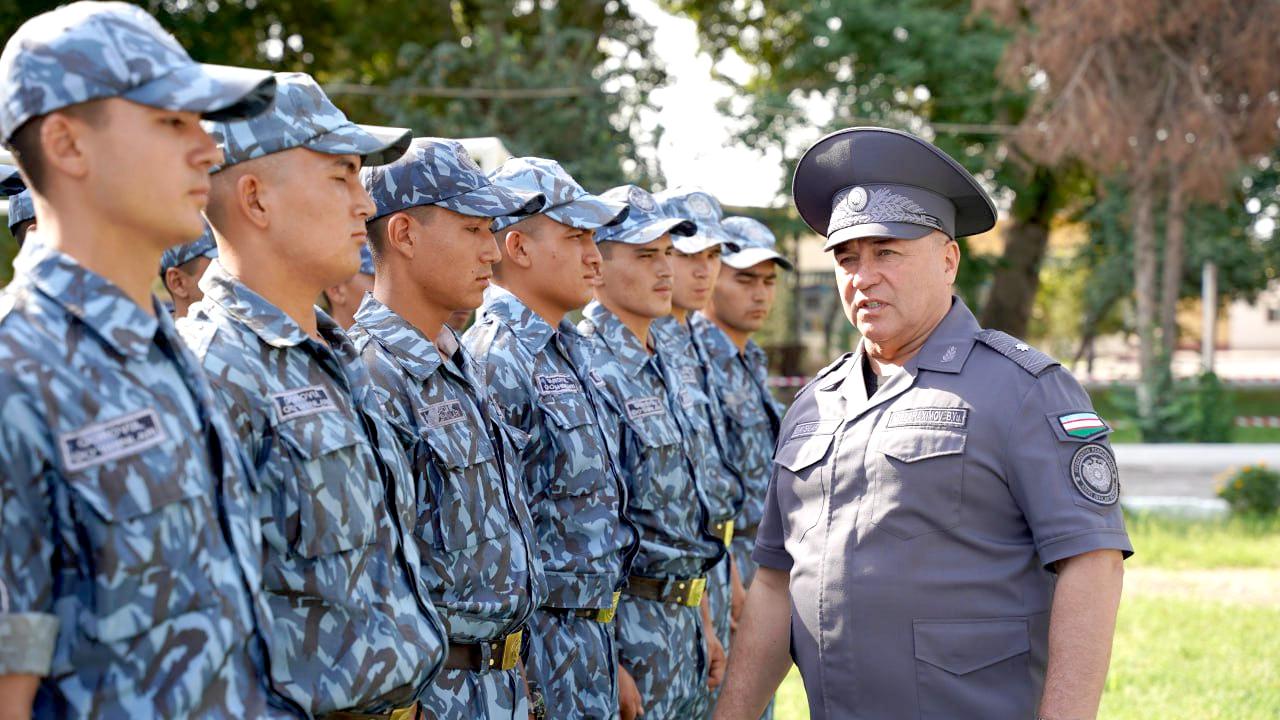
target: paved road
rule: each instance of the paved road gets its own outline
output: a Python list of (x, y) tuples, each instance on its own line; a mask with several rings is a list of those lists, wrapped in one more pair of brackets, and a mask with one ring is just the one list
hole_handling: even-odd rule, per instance
[(1121, 474), (1122, 493), (1126, 496), (1172, 496), (1202, 498), (1216, 498), (1216, 477), (1231, 468), (1261, 462), (1280, 470), (1280, 444), (1115, 444), (1114, 448)]

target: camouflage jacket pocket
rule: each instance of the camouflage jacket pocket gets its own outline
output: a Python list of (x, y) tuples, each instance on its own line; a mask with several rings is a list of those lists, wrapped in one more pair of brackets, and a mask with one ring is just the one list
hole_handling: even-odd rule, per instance
[(532, 469), (534, 496), (544, 492), (548, 496), (554, 498), (588, 495), (598, 491), (597, 485), (605, 475), (606, 450), (603, 446), (603, 438), (586, 403), (585, 396), (579, 393), (567, 400), (539, 401), (539, 407), (545, 419), (545, 432), (551, 436), (549, 445), (555, 449), (541, 458)]
[(284, 457), (279, 487), (284, 489), (283, 524), (288, 542), (296, 553), (307, 558), (317, 558), (362, 548), (374, 540), (376, 529), (375, 509), (383, 498), (380, 479), (371, 447), (354, 420), (335, 410), (308, 415), (280, 423), (273, 429), (281, 442)]
[(454, 552), (475, 546), (483, 541), (500, 537), (513, 522), (507, 511), (507, 488), (490, 437), (469, 422), (457, 422), (427, 430), (426, 439), (441, 480), (434, 490), (437, 494), (435, 518), (439, 529), (437, 540), (444, 550)]

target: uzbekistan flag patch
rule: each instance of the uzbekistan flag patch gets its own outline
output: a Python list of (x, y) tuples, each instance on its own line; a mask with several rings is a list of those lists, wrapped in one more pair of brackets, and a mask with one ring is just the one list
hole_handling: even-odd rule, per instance
[(1089, 438), (1105, 432), (1110, 429), (1095, 412), (1081, 412), (1060, 416), (1058, 420), (1067, 435), (1078, 438)]

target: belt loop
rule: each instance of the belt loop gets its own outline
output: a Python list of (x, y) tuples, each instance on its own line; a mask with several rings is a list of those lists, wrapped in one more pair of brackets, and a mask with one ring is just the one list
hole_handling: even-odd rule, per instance
[(492, 641), (482, 640), (477, 642), (480, 654), (479, 668), (477, 672), (482, 675), (489, 673), (492, 669), (493, 664), (492, 647)]

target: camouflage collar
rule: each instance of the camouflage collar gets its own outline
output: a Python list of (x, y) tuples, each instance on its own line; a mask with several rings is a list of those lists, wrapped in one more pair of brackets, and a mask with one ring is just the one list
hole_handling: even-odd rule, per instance
[(694, 341), (689, 325), (680, 322), (673, 316), (669, 315), (655, 320), (651, 325), (650, 334), (654, 336), (658, 342), (668, 345), (674, 352), (686, 352), (688, 346)]
[[(636, 375), (650, 360), (650, 355), (637, 338), (622, 322), (615, 314), (597, 301), (593, 300), (583, 311), (584, 317), (594, 326), (596, 333), (630, 375)], [(649, 333), (653, 336), (653, 327)]]
[(265, 344), (278, 348), (298, 346), (310, 339), (297, 323), (283, 311), (251, 289), (225, 269), (218, 259), (213, 259), (199, 283), (206, 299), (220, 306), (230, 315), (254, 332)]
[(167, 313), (161, 304), (152, 298), (155, 316), (150, 316), (117, 286), (102, 276), (84, 267), (71, 257), (40, 243), (26, 243), (15, 262), (18, 279), (24, 276), (40, 291), (89, 328), (118, 353), (127, 357), (141, 357), (147, 354), (160, 326), (159, 319)]
[(434, 342), (428, 338), (419, 330), (369, 293), (365, 297), (354, 317), (356, 325), (387, 350), (397, 362), (407, 372), (420, 382), (424, 381), (444, 364)]
[(506, 324), (524, 346), (534, 354), (540, 353), (557, 332), (547, 321), (531, 309), (518, 297), (506, 289), (492, 284), (485, 292), (482, 312), (486, 315), (491, 315)]
[[(690, 324), (695, 335), (700, 337), (707, 349), (715, 356), (732, 356), (740, 354), (739, 350), (726, 333), (715, 323), (700, 312), (696, 312), (691, 317)], [(748, 340), (747, 353), (753, 347), (755, 342)]]

